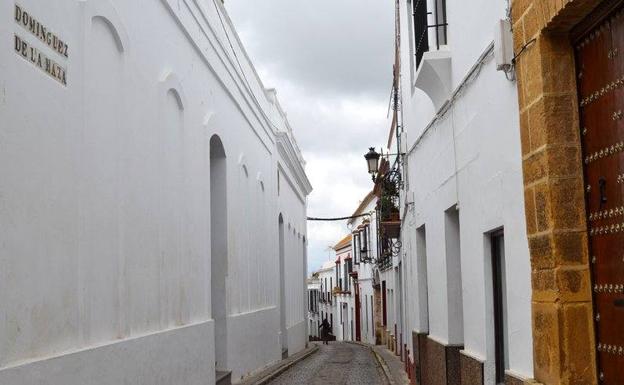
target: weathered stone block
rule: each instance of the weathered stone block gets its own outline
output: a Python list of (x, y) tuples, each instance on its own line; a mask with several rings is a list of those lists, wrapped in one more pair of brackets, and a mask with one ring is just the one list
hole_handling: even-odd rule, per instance
[(534, 186), (535, 192), (535, 206), (536, 212), (537, 228), (538, 232), (543, 232), (551, 229), (551, 200), (548, 183), (542, 182)]
[(550, 190), (550, 198), (552, 214), (552, 224), (555, 229), (575, 229), (580, 230), (586, 228), (585, 219), (585, 211), (583, 185), (581, 177), (576, 178), (562, 179), (557, 179), (551, 180), (549, 184)]
[(525, 43), (524, 36), (524, 23), (523, 19), (518, 19), (518, 21), (513, 20), (515, 21), (513, 28), (514, 51), (515, 52), (519, 52), (521, 48)]
[(573, 302), (589, 302), (592, 300), (591, 291), (591, 284), (589, 268), (585, 266), (568, 266), (564, 267), (560, 267), (555, 270), (556, 274), (556, 282), (558, 298), (562, 303)]
[(521, 18), (527, 10), (532, 4), (533, 0), (514, 0), (512, 3), (512, 20), (515, 22)]
[(532, 278), (533, 300), (541, 302), (553, 302), (557, 300), (559, 296), (557, 289), (556, 274), (556, 269), (546, 269), (544, 270), (532, 270)]
[(532, 187), (530, 187), (525, 189), (524, 196), (527, 233), (530, 236), (534, 235), (537, 231), (537, 227), (536, 214), (535, 204), (534, 191)]
[(524, 180), (526, 184), (531, 184), (536, 182), (546, 177), (547, 175), (547, 161), (546, 152), (542, 150), (542, 151), (535, 152), (528, 156), (523, 162), (523, 166)]
[(460, 360), (461, 376), (461, 385), (484, 385), (484, 366), (482, 362), (468, 355), (461, 351)]
[(582, 175), (579, 165), (582, 164), (581, 155), (581, 148), (574, 146), (550, 146), (546, 149), (547, 159), (547, 168), (549, 177), (564, 178), (575, 177), (580, 178)]
[(593, 384), (597, 383), (596, 374), (596, 368), (595, 364), (596, 360), (594, 347), (595, 343), (593, 324), (593, 311), (590, 303), (580, 303), (575, 304), (564, 304), (561, 309), (561, 323), (560, 327), (562, 344), (561, 345), (561, 384), (570, 385), (578, 385)]
[(559, 305), (556, 303), (533, 301), (533, 326), (534, 348), (534, 370), (536, 379), (546, 384), (559, 384), (560, 374), (560, 354), (561, 350), (559, 312)]
[(531, 257), (531, 262), (533, 269), (544, 269), (553, 268), (556, 266), (554, 257), (551, 233), (542, 233), (538, 235), (529, 236), (529, 246)]
[(540, 32), (544, 25), (544, 21), (541, 14), (539, 13), (537, 7), (533, 5), (529, 7), (523, 17), (524, 25), (524, 38), (527, 42), (536, 37)]
[(522, 156), (524, 157), (531, 152), (530, 132), (529, 128), (528, 115), (528, 111), (523, 111), (525, 112), (521, 112), (519, 117), (520, 123), (521, 145)]
[[(580, 142), (579, 127), (577, 115), (577, 110), (575, 104), (577, 103), (575, 95), (545, 95), (535, 102), (529, 109), (528, 122), (531, 133), (531, 152), (546, 145), (563, 145), (576, 147), (580, 147)], [(580, 168), (580, 163), (575, 166)]]
[(560, 232), (554, 233), (552, 237), (554, 257), (555, 263), (558, 265), (583, 265), (587, 266), (589, 262), (587, 242), (588, 243), (586, 231), (572, 231), (570, 232)]

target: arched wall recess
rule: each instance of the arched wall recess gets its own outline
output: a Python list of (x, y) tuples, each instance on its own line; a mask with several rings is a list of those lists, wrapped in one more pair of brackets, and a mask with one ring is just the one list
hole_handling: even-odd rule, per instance
[[(206, 112), (203, 119), (202, 123), (205, 134), (208, 141), (215, 135), (217, 135), (225, 148), (233, 148), (233, 144), (231, 141), (231, 132), (227, 130), (227, 125), (225, 125), (221, 122), (219, 122), (220, 115), (215, 111), (211, 110)], [(236, 159), (232, 156), (227, 158), (230, 160)]]
[(130, 39), (124, 24), (116, 9), (109, 0), (84, 0), (86, 15), (90, 23), (95, 19), (99, 19), (103, 21), (108, 25), (112, 32), (116, 43), (120, 52), (128, 52), (130, 48)]
[(161, 95), (166, 95), (168, 91), (173, 91), (177, 102), (180, 109), (184, 111), (186, 104), (186, 98), (183, 89), (182, 84), (176, 74), (169, 71), (164, 73), (160, 80), (161, 91), (162, 89)]
[(249, 169), (248, 169), (246, 156), (242, 153), (239, 156), (238, 161), (238, 165), (240, 166), (246, 177), (249, 177)]
[(244, 153), (239, 154), (238, 163), (241, 167), (242, 166), (246, 165), (246, 157)]
[(210, 128), (215, 115), (214, 111), (210, 111), (206, 113), (203, 119), (203, 127), (206, 129)]

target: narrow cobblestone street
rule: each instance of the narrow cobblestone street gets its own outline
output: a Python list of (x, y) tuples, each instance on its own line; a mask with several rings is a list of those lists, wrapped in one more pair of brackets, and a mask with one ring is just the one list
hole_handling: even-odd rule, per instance
[(293, 385), (297, 384), (314, 385), (384, 385), (388, 384), (380, 366), (369, 348), (355, 344), (334, 342), (329, 345), (320, 345), (319, 351), (308, 358), (298, 363), (271, 382), (270, 385)]

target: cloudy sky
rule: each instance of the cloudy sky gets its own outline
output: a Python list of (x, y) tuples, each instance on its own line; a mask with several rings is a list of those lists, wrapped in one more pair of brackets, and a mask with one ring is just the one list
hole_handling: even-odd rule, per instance
[[(394, 3), (389, 0), (225, 0), (225, 6), (240, 36), (266, 87), (275, 87), (282, 105), (286, 111), (296, 137), (307, 163), (306, 170), (314, 189), (309, 198), (308, 215), (318, 217), (349, 216), (372, 187), (363, 156), (369, 146), (383, 146), (390, 124), (387, 115), (392, 76), (394, 23), (393, 18)], [(336, 244), (348, 231), (344, 222), (330, 223), (308, 222), (309, 250), (309, 272), (317, 269), (329, 256), (328, 246)]]

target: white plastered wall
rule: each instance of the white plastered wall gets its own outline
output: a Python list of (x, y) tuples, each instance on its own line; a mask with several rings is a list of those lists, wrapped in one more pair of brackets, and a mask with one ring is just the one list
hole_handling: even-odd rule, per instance
[[(214, 382), (214, 329), (210, 311), (210, 196), (209, 139), (217, 134), (223, 143), (227, 159), (228, 265), (227, 273), (228, 365), (235, 380), (280, 358), (276, 261), (278, 208), (296, 228), (289, 240), (292, 263), (287, 267), (292, 310), (293, 352), (305, 345), (304, 301), (305, 253), (305, 199), (310, 186), (296, 184), (303, 199), (277, 203), (277, 132), (275, 111), (224, 13), (222, 25), (211, 2), (171, 1), (136, 2), (99, 0), (46, 2), (23, 0), (18, 4), (69, 44), (69, 58), (60, 57), (13, 20), (15, 2), (0, 0), (0, 68), (5, 75), (0, 80), (0, 309), (0, 385), (38, 384), (43, 377), (50, 384), (101, 384), (105, 383), (198, 384)], [(15, 33), (67, 68), (68, 86), (63, 86), (12, 51)], [(227, 29), (241, 66), (235, 60), (223, 29)]]
[[(486, 362), (486, 384), (493, 384), (493, 329), (491, 295), (490, 255), (487, 244), (487, 233), (503, 227), (505, 232), (506, 270), (515, 272), (507, 277), (509, 360), (511, 371), (528, 379), (533, 376), (532, 353), (530, 264), (524, 217), (524, 206), (516, 84), (506, 79), (504, 73), (497, 72), (492, 58), (487, 58), (444, 115), (431, 124), (436, 112), (426, 94), (413, 86), (414, 79), (413, 40), (411, 2), (401, 0), (402, 56), (403, 123), (409, 152), (407, 159), (407, 191), (403, 196), (403, 203), (409, 203), (402, 228), (405, 263), (414, 278), (422, 275), (417, 262), (416, 228), (426, 226), (428, 297), (428, 317), (424, 320), (420, 311), (424, 304), (418, 299), (420, 287), (417, 279), (407, 283), (406, 311), (405, 318), (411, 331), (429, 332), (431, 337), (443, 343), (449, 342), (448, 320), (456, 316), (452, 307), (448, 307), (445, 256), (444, 211), (457, 204), (459, 208), (463, 312), (463, 341), (466, 353)], [(451, 55), (451, 75), (453, 90), (458, 87), (471, 68), (493, 40), (494, 24), (505, 15), (505, 1), (479, 0), (475, 2), (447, 2), (449, 51)]]

